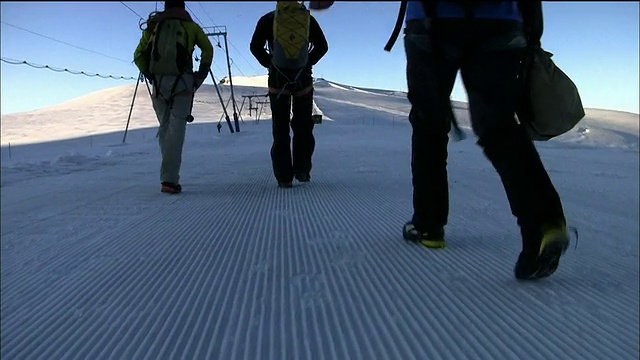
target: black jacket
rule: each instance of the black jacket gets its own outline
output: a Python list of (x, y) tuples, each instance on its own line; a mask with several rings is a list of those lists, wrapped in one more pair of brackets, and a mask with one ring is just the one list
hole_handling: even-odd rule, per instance
[[(263, 67), (269, 68), (271, 64), (271, 55), (265, 49), (265, 42), (272, 48), (273, 38), (273, 24), (275, 12), (273, 11), (262, 16), (259, 20), (253, 34), (250, 45), (250, 49), (253, 55)], [(309, 53), (309, 67), (314, 65), (325, 55), (328, 50), (328, 45), (322, 30), (314, 17), (310, 15), (309, 42), (312, 50)]]
[[(543, 17), (541, 1), (525, 0), (517, 1), (517, 2), (523, 21), (523, 31), (527, 41), (528, 46), (535, 47), (540, 47), (540, 42), (543, 32)], [(422, 1), (425, 13), (429, 17), (434, 17), (436, 5), (434, 1)], [(458, 1), (459, 3), (463, 3), (464, 6), (471, 7), (479, 1)]]

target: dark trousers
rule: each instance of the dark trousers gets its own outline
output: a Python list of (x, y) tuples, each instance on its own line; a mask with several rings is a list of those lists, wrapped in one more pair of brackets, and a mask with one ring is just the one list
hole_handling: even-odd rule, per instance
[[(298, 96), (293, 96), (286, 94), (270, 94), (270, 103), (272, 115), (272, 127), (273, 143), (271, 149), (271, 156), (274, 175), (277, 181), (286, 182), (292, 181), (295, 173), (310, 173), (312, 166), (312, 157), (315, 147), (315, 139), (313, 134), (314, 124), (312, 119), (313, 97), (313, 89), (306, 94)], [(293, 137), (289, 136), (293, 132)]]
[(500, 176), (513, 214), (517, 219), (523, 234), (523, 239), (537, 236), (541, 228), (546, 224), (564, 221), (564, 214), (559, 197), (544, 167), (533, 143), (514, 117), (517, 92), (517, 76), (526, 43), (517, 23), (487, 20), (474, 22), (444, 20), (427, 28), (408, 28), (404, 39), (407, 63), (408, 96), (411, 106), (409, 118), (412, 126), (412, 154), (411, 163), (413, 186), (413, 223), (419, 231), (427, 231), (445, 226), (448, 218), (449, 202), (447, 171), (447, 149), (450, 126), (450, 95), (459, 70), (468, 95), (472, 127), (478, 138), (477, 142)]

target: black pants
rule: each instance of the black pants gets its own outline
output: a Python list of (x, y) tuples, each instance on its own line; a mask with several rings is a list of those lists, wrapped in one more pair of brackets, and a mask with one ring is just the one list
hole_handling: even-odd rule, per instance
[(404, 39), (407, 63), (408, 96), (411, 106), (409, 118), (412, 125), (412, 158), (411, 162), (413, 186), (414, 224), (419, 231), (427, 231), (447, 225), (449, 207), (447, 169), (450, 95), (459, 70), (468, 95), (472, 127), (485, 154), (498, 172), (506, 192), (513, 215), (517, 217), (523, 236), (537, 232), (545, 224), (564, 221), (564, 214), (559, 197), (544, 167), (533, 143), (514, 117), (517, 92), (517, 76), (525, 44), (520, 27), (515, 23), (485, 20), (476, 22), (448, 20), (414, 32), (409, 27)]
[[(315, 139), (313, 134), (314, 124), (312, 119), (313, 97), (313, 89), (304, 95), (298, 96), (270, 94), (270, 103), (272, 115), (272, 127), (273, 143), (271, 149), (271, 156), (274, 175), (277, 181), (287, 182), (293, 180), (294, 174), (299, 173), (310, 173), (312, 166), (312, 157), (315, 147)], [(293, 132), (293, 137), (289, 136)]]

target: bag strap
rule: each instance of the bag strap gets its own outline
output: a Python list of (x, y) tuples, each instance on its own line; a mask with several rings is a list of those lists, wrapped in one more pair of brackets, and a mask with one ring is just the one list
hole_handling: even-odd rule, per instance
[(389, 52), (392, 48), (397, 40), (402, 27), (402, 23), (405, 17), (406, 10), (407, 6), (407, 1), (402, 0), (400, 6), (398, 16), (396, 20), (395, 26), (389, 39), (384, 48), (385, 51)]

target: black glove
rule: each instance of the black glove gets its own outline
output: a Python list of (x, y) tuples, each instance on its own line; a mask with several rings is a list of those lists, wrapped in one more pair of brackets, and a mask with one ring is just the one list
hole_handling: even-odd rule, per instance
[(147, 73), (143, 73), (143, 75), (151, 85), (152, 84), (154, 83), (154, 76), (151, 74)]
[(267, 69), (271, 67), (271, 57), (263, 59), (262, 60), (260, 63), (263, 67), (267, 68)]
[(194, 91), (198, 89), (204, 82), (206, 79), (208, 75), (208, 71), (206, 71), (200, 70), (194, 74)]

